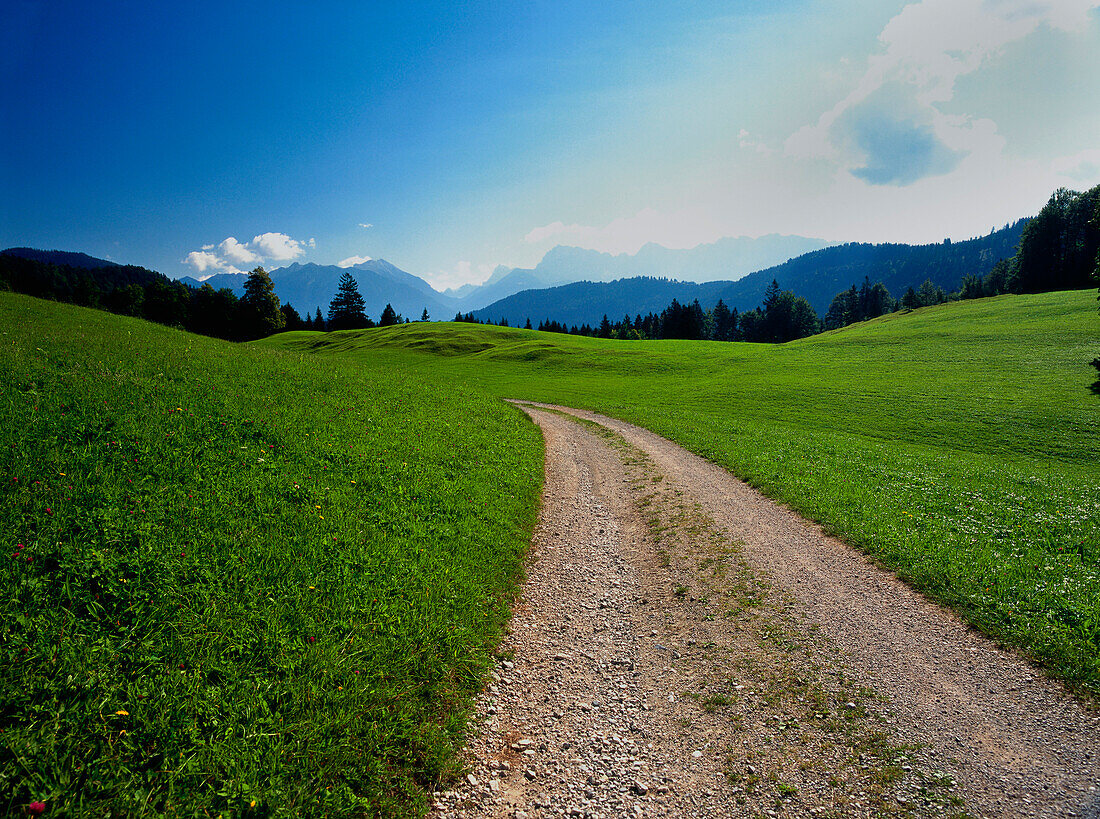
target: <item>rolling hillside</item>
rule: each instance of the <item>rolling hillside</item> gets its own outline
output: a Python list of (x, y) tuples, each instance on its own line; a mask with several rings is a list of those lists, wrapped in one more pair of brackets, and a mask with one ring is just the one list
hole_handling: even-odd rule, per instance
[(502, 396), (538, 400), (590, 409), (647, 427), (716, 462), (870, 554), (934, 598), (954, 608), (977, 627), (1019, 648), (1081, 690), (1100, 696), (1100, 450), (1100, 398), (1089, 389), (1095, 374), (1087, 362), (1100, 353), (1095, 291), (1074, 291), (1030, 296), (1005, 296), (961, 302), (896, 314), (784, 345), (675, 341), (611, 341), (503, 328), (464, 325), (407, 327), (334, 334), (287, 333), (262, 344), (417, 372)]
[(423, 814), (429, 785), (455, 769), (467, 709), (493, 657), (534, 519), (542, 473), (540, 437), (518, 411), (481, 393), (408, 374), (223, 342), (112, 314), (0, 292), (0, 522), (6, 555), (0, 570), (0, 814), (26, 816), (25, 805), (42, 801), (54, 816), (415, 816)]

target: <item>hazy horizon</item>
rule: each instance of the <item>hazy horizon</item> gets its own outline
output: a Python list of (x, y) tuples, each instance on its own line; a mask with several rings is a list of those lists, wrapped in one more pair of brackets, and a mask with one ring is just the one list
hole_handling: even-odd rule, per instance
[(154, 268), (175, 278), (310, 262), (334, 265), (381, 257), (443, 289), (485, 281), (497, 267), (532, 267), (556, 244), (631, 255), (648, 242), (679, 250), (733, 236), (798, 235), (830, 242), (931, 242), (966, 239), (1038, 211), (1056, 187), (1087, 189), (1100, 181), (1100, 0), (929, 0), (867, 4), (852, 0), (720, 3), (702, 0), (682, 4), (554, 2), (523, 5), (416, 3), (394, 8), (190, 5), (183, 7), (21, 3), (4, 10), (1, 101), (11, 125), (0, 137), (0, 166), (6, 194), (0, 213), (0, 244), (58, 248)]

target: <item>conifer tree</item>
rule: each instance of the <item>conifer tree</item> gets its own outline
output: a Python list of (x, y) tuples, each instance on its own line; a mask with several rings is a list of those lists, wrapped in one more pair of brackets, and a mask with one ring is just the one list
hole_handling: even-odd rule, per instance
[(403, 322), (402, 318), (394, 309), (391, 304), (388, 303), (382, 312), (378, 325), (383, 327), (398, 324)]
[(720, 299), (713, 309), (713, 340), (722, 341), (733, 341), (734, 332), (733, 317), (728, 307), (724, 304), (723, 300)]
[(337, 293), (330, 302), (327, 322), (328, 328), (332, 330), (349, 329), (357, 329), (366, 326), (365, 302), (359, 291), (356, 280), (349, 272), (345, 272), (339, 281)]
[(313, 326), (314, 330), (322, 331), (326, 331), (326, 325), (319, 306), (316, 309), (316, 313), (314, 317)]
[(280, 311), (284, 317), (284, 330), (301, 330), (305, 326), (300, 315), (290, 303), (280, 306)]

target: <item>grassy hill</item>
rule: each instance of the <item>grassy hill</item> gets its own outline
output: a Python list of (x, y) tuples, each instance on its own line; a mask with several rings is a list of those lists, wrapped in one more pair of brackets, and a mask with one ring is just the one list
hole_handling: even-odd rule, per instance
[(1018, 647), (1083, 692), (1100, 695), (1100, 398), (1089, 391), (1100, 326), (1093, 292), (1068, 292), (966, 301), (899, 314), (780, 346), (679, 341), (615, 342), (493, 327), (421, 324), (344, 334), (283, 334), (264, 344), (395, 368), (501, 396), (550, 401), (597, 410), (647, 427), (716, 462), (865, 551), (993, 636)]
[(0, 574), (0, 813), (19, 816), (33, 800), (59, 815), (278, 816), (418, 815), (425, 791), (453, 766), (466, 711), (499, 637), (534, 519), (542, 473), (540, 435), (519, 411), (476, 391), (394, 368), (237, 346), (110, 314), (0, 293), (0, 522), (5, 551)]
[(782, 346), (696, 342), (613, 342), (475, 325), (423, 324), (330, 334), (287, 333), (250, 346), (233, 345), (114, 315), (0, 293), (0, 528), (8, 542), (0, 575), (0, 807), (13, 815), (35, 800), (64, 815), (273, 816), (416, 815), (425, 807), (424, 792), (453, 767), (467, 708), (499, 636), (537, 507), (541, 470), (540, 434), (501, 395), (584, 406), (643, 424), (710, 458), (825, 525), (988, 631), (1029, 654), (1084, 693), (1100, 695), (1100, 398), (1089, 391), (1099, 323), (1093, 293), (1076, 292), (970, 301), (898, 315)]

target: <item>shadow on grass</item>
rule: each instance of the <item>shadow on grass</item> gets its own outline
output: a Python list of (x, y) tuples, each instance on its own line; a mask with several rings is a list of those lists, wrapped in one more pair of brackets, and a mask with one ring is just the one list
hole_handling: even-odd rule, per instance
[[(1093, 393), (1100, 396), (1100, 377), (1098, 380), (1092, 384), (1090, 388)], [(1100, 372), (1100, 358), (1092, 360), (1091, 365), (1094, 367)]]

